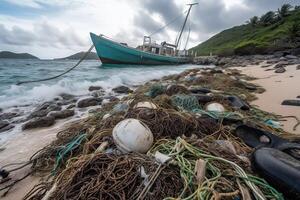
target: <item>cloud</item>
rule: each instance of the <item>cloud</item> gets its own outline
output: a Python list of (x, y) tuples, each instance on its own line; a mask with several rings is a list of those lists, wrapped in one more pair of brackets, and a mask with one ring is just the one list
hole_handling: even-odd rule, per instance
[(68, 47), (86, 46), (88, 44), (88, 41), (84, 41), (81, 37), (78, 36), (75, 30), (69, 27), (63, 30), (61, 30), (54, 26), (46, 22), (35, 24), (33, 30), (27, 30), (23, 28), (18, 26), (14, 26), (10, 29), (6, 28), (4, 24), (0, 24), (0, 44), (11, 45), (27, 46), (29, 47), (33, 45), (47, 47), (61, 48)]

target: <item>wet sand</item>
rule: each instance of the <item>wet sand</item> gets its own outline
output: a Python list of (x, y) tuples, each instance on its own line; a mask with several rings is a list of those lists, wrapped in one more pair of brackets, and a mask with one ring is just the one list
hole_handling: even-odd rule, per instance
[[(273, 65), (269, 67), (265, 68), (261, 68), (262, 65), (266, 65), (264, 64), (253, 66), (241, 67), (237, 68), (244, 74), (258, 78), (257, 80), (251, 81), (263, 87), (266, 91), (261, 94), (257, 94), (258, 99), (252, 102), (253, 105), (257, 105), (261, 109), (268, 112), (272, 112), (280, 115), (287, 116), (297, 116), (300, 120), (300, 106), (293, 106), (281, 105), (282, 101), (288, 99), (297, 99), (296, 97), (300, 95), (300, 70), (296, 70), (296, 65), (292, 65), (286, 66), (286, 73), (274, 73), (274, 70), (268, 71), (264, 70), (273, 68)], [(288, 132), (293, 133), (300, 134), (300, 125), (295, 132), (292, 127), (295, 125), (296, 121), (295, 119), (288, 118), (287, 121), (282, 122), (284, 130)]]
[[(58, 132), (73, 123), (75, 121), (65, 123), (66, 120), (62, 120), (55, 125), (49, 128), (44, 128), (36, 129), (25, 131), (21, 134), (14, 138), (12, 138), (3, 146), (5, 149), (0, 152), (0, 167), (1, 167), (9, 163), (21, 162), (28, 161), (31, 156), (40, 149), (51, 143), (55, 139)], [(1, 200), (18, 200), (23, 198), (25, 194), (29, 191), (39, 182), (40, 178), (35, 176), (29, 176), (24, 180), (15, 185), (6, 197), (0, 197)], [(29, 172), (29, 167), (24, 168), (24, 169), (16, 171), (16, 173), (13, 172), (10, 176), (13, 180), (17, 179), (25, 175)], [(0, 192), (0, 196), (4, 193)]]

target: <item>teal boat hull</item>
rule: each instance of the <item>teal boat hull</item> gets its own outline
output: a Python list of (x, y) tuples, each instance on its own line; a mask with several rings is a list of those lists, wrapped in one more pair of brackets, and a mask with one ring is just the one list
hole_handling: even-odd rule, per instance
[(126, 64), (149, 65), (175, 65), (188, 63), (191, 61), (190, 58), (184, 57), (179, 57), (165, 56), (151, 53), (132, 48), (122, 44), (113, 41), (101, 36), (95, 35), (97, 34), (90, 33), (91, 38), (96, 50), (97, 54), (103, 64)]

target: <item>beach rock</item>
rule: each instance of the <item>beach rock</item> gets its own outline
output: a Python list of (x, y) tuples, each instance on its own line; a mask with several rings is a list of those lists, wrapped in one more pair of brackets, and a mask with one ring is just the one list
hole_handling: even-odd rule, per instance
[(270, 64), (274, 64), (279, 62), (279, 60), (277, 59), (271, 59), (273, 60), (269, 60), (265, 63)]
[(9, 122), (5, 121), (0, 121), (0, 129), (1, 129), (7, 126), (8, 124), (9, 126)]
[(119, 86), (114, 88), (111, 90), (117, 93), (123, 93), (127, 94), (132, 92), (134, 91), (129, 88), (125, 86)]
[(296, 70), (300, 70), (300, 65), (298, 65), (297, 67), (296, 65)]
[(30, 114), (28, 118), (30, 119), (38, 117), (42, 117), (46, 116), (49, 112), (54, 111), (58, 111), (62, 109), (62, 107), (56, 104), (51, 104), (48, 102), (46, 103), (45, 103), (40, 106), (34, 111)]
[(71, 94), (65, 93), (63, 93), (59, 95), (61, 97), (65, 100), (70, 100), (75, 98), (75, 96)]
[(70, 104), (70, 105), (65, 108), (67, 109), (71, 109), (77, 106), (74, 104)]
[(283, 105), (296, 106), (300, 106), (300, 100), (285, 100), (280, 104)]
[(283, 73), (287, 70), (283, 67), (279, 67), (281, 68), (277, 68), (275, 71), (275, 73)]
[(119, 101), (120, 99), (118, 97), (114, 96), (110, 96), (107, 98), (109, 101), (110, 102)]
[(7, 120), (11, 119), (20, 115), (20, 114), (12, 112), (7, 112), (9, 113), (4, 113), (0, 114), (0, 120)]
[(47, 117), (36, 118), (32, 119), (24, 124), (23, 123), (22, 130), (23, 130), (35, 128), (44, 127), (48, 127), (54, 124), (55, 122), (55, 118), (52, 116), (45, 116)]
[(278, 68), (284, 67), (290, 63), (286, 61), (282, 61), (278, 63), (274, 66), (275, 69)]
[(91, 91), (100, 90), (104, 89), (100, 86), (90, 86), (88, 90)]
[(105, 91), (101, 90), (95, 90), (97, 91), (93, 91), (91, 94), (91, 96), (96, 97), (100, 97), (104, 95), (105, 93)]
[(285, 58), (290, 59), (297, 59), (299, 57), (292, 55), (286, 55)]
[(102, 98), (90, 97), (89, 98), (85, 98), (85, 99), (78, 100), (77, 105), (77, 107), (82, 108), (86, 107), (99, 105), (101, 104), (103, 100)]
[(287, 53), (282, 51), (278, 51), (273, 53), (274, 57), (282, 57)]
[[(0, 129), (0, 133), (6, 131), (10, 130), (10, 129), (14, 128), (14, 126), (8, 123), (9, 124), (4, 124), (6, 125), (1, 128)], [(1, 127), (1, 123), (0, 121), (0, 125)]]
[(48, 114), (48, 116), (51, 116), (55, 118), (56, 119), (62, 119), (70, 117), (74, 115), (75, 113), (75, 111), (73, 110), (65, 109), (67, 110), (57, 111), (53, 111)]
[(38, 117), (43, 117), (47, 115), (50, 111), (46, 110), (38, 110), (33, 112), (29, 115), (28, 119), (30, 119)]
[(40, 105), (36, 107), (35, 111), (38, 111), (45, 110), (50, 106), (51, 102), (45, 102)]

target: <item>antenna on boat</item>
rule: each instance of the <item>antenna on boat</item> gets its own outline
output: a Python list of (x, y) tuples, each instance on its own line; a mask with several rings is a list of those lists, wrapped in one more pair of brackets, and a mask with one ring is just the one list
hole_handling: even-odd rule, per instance
[(182, 27), (178, 38), (175, 45), (176, 46), (176, 50), (177, 48), (179, 43), (183, 32), (187, 21), (189, 15), (191, 10), (192, 6), (199, 4), (197, 3), (193, 3), (189, 4), (186, 4), (190, 6), (187, 13), (185, 20)]

